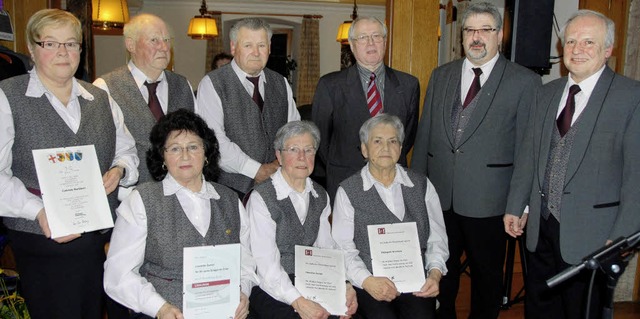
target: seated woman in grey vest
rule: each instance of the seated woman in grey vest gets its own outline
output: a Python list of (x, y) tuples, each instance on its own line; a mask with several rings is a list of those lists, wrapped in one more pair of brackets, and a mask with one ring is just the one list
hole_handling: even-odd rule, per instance
[[(447, 271), (445, 263), (448, 257), (447, 237), (441, 208), (438, 197), (433, 185), (424, 175), (413, 172), (397, 164), (400, 155), (404, 134), (403, 124), (396, 116), (381, 114), (366, 121), (360, 129), (361, 152), (367, 164), (361, 171), (348, 178), (341, 183), (335, 198), (332, 235), (338, 246), (345, 251), (345, 261), (347, 265), (347, 278), (354, 284), (359, 304), (358, 313), (369, 319), (420, 318), (435, 318), (435, 298), (439, 292), (439, 280)], [(388, 278), (373, 275), (367, 225), (416, 222), (420, 246), (424, 255), (426, 280), (419, 291), (411, 293), (399, 293), (394, 283)]]
[[(251, 296), (251, 312), (257, 314), (259, 318), (275, 318), (279, 319), (300, 318), (327, 318), (331, 314), (319, 304), (303, 297), (292, 283), (295, 271), (295, 245), (311, 246), (323, 248), (337, 248), (330, 234), (329, 216), (331, 212), (328, 195), (324, 188), (309, 178), (314, 168), (315, 154), (320, 141), (319, 129), (310, 121), (294, 121), (286, 124), (277, 131), (274, 143), (275, 155), (281, 167), (269, 179), (255, 187), (248, 195), (247, 210), (250, 220), (252, 252), (256, 262), (260, 286), (254, 287)], [(355, 293), (350, 283), (347, 283), (347, 316), (352, 315), (358, 309)]]
[(200, 117), (188, 110), (178, 110), (163, 117), (152, 129), (150, 138), (151, 146), (147, 153), (147, 163), (152, 176), (157, 182), (148, 182), (138, 186), (122, 203), (117, 210), (118, 217), (114, 229), (105, 267), (104, 287), (110, 297), (134, 311), (150, 317), (165, 318), (182, 318), (183, 247), (242, 243), (241, 299), (234, 318), (246, 318), (248, 314), (248, 297), (257, 279), (255, 275), (255, 264), (250, 254), (248, 220), (245, 210), (235, 192), (222, 185), (212, 182), (219, 172), (218, 162), (219, 156), (218, 143), (214, 133)]

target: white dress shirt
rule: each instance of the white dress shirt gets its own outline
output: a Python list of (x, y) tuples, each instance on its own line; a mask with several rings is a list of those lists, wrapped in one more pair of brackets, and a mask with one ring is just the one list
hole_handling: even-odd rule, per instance
[(589, 99), (596, 85), (599, 78), (604, 70), (605, 66), (604, 66), (598, 71), (590, 76), (579, 83), (577, 83), (569, 76), (559, 103), (556, 118), (557, 119), (564, 108), (565, 107), (567, 98), (569, 93), (569, 89), (572, 85), (577, 84), (580, 86), (581, 91), (577, 93), (574, 97), (574, 112), (571, 124), (573, 125), (580, 115), (585, 109)]
[[(157, 79), (150, 79), (139, 69), (135, 65), (131, 60), (127, 65), (141, 94), (147, 104), (149, 100), (149, 93), (147, 87), (143, 84), (146, 82), (152, 83), (153, 82), (159, 82), (155, 92), (157, 96), (164, 114), (167, 114), (169, 96), (168, 98), (169, 86), (166, 80), (164, 82), (165, 74), (163, 71)], [(103, 78), (97, 78), (93, 83), (93, 84), (109, 93), (109, 89)], [(191, 92), (193, 92), (191, 85), (187, 80)], [(196, 104), (196, 100), (192, 93), (194, 103), (194, 107)]]
[[(13, 160), (12, 151), (15, 135), (14, 124), (10, 106), (5, 93), (0, 89), (0, 176), (0, 202), (4, 203), (0, 211), (1, 216), (24, 218), (34, 221), (38, 213), (44, 206), (41, 198), (30, 193), (19, 179), (13, 176), (11, 168)], [(44, 95), (61, 118), (74, 133), (78, 131), (81, 119), (81, 111), (79, 99), (93, 100), (94, 96), (78, 83), (74, 77), (72, 81), (72, 89), (70, 99), (66, 106), (41, 83), (35, 67), (29, 71), (30, 77), (25, 96), (38, 98)], [(116, 130), (116, 136), (115, 155), (111, 166), (120, 166), (126, 168), (126, 174), (120, 181), (120, 185), (128, 186), (134, 184), (138, 178), (137, 166), (139, 162), (134, 140), (125, 125), (121, 109), (109, 98), (112, 115)]]
[[(205, 75), (198, 86), (197, 103), (195, 107), (195, 113), (201, 116), (214, 131), (219, 143), (220, 153), (220, 157), (219, 166), (225, 171), (231, 173), (238, 173), (254, 179), (262, 163), (259, 162), (245, 154), (243, 150), (226, 136), (224, 121), (224, 115), (222, 101), (214, 87), (209, 76)], [(240, 69), (235, 60), (231, 60), (230, 64), (249, 96), (253, 95), (254, 86), (246, 77), (250, 75)], [(288, 106), (288, 121), (293, 121), (300, 120), (300, 115), (296, 107), (291, 88), (285, 78), (287, 94)], [(259, 75), (259, 90), (262, 97), (266, 97), (264, 88), (266, 81), (263, 70)], [(245, 128), (248, 130), (256, 128)]]
[[(347, 277), (353, 285), (361, 288), (365, 279), (373, 275), (368, 270), (365, 264), (359, 256), (359, 251), (354, 242), (354, 209), (344, 189), (340, 186), (335, 197), (332, 234), (335, 241), (339, 247), (345, 251), (345, 259), (347, 270)], [(430, 231), (424, 258), (425, 269), (429, 270), (437, 268), (446, 276), (447, 270), (445, 263), (449, 256), (447, 236), (441, 207), (438, 196), (432, 183), (427, 178), (427, 188), (424, 200), (427, 207)], [(371, 174), (369, 170), (369, 163), (359, 171), (363, 180), (363, 190), (367, 191), (373, 186), (389, 210), (400, 220), (404, 219), (405, 210), (401, 186), (414, 187), (404, 168), (396, 163), (396, 174), (393, 183), (388, 187), (377, 181)]]
[[(276, 225), (261, 195), (253, 191), (247, 203), (247, 210), (250, 220), (251, 228), (251, 245), (254, 258), (256, 262), (258, 276), (260, 280), (260, 287), (275, 299), (290, 305), (298, 298), (302, 296), (292, 283), (288, 275), (280, 264), (281, 255), (276, 243)], [(279, 168), (271, 177), (276, 193), (277, 200), (289, 199), (293, 205), (300, 222), (304, 224), (308, 211), (310, 196), (317, 198), (321, 196), (327, 197), (327, 204), (321, 214), (318, 235), (313, 245), (314, 247), (335, 249), (336, 245), (331, 236), (331, 227), (329, 223), (329, 217), (331, 213), (329, 197), (326, 192), (320, 193), (314, 189), (311, 179), (307, 177), (305, 189), (302, 193), (296, 191), (286, 182)]]
[(461, 88), (460, 92), (461, 96), (461, 101), (465, 102), (466, 96), (475, 77), (475, 74), (472, 69), (478, 67), (482, 70), (482, 74), (480, 76), (480, 81), (481, 87), (484, 85), (490, 75), (490, 74), (498, 59), (500, 54), (496, 52), (496, 55), (490, 60), (481, 66), (476, 66), (471, 63), (467, 58), (465, 58), (462, 65), (461, 82)]
[[(144, 261), (147, 233), (147, 218), (145, 206), (138, 191), (134, 190), (117, 209), (117, 218), (113, 232), (107, 258), (105, 263), (104, 284), (105, 291), (115, 300), (133, 310), (154, 317), (166, 300), (156, 292), (152, 284), (139, 274), (139, 270)], [(210, 222), (211, 213), (210, 199), (219, 199), (220, 195), (210, 183), (204, 182), (200, 191), (195, 193), (177, 183), (172, 175), (168, 174), (162, 182), (164, 196), (170, 196), (175, 194), (188, 219), (204, 238)], [(242, 246), (241, 265), (241, 290), (246, 296), (250, 295), (251, 290), (258, 280), (255, 274), (255, 264), (250, 252), (248, 215), (238, 199), (238, 206), (240, 214), (240, 242)], [(180, 309), (183, 305), (174, 305)]]

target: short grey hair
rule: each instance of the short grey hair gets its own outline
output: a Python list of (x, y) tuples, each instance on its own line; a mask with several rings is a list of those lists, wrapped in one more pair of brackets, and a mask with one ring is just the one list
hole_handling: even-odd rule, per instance
[(171, 38), (173, 38), (173, 31), (171, 27), (162, 19), (154, 14), (146, 13), (141, 13), (130, 19), (124, 26), (123, 31), (124, 39), (130, 38), (137, 42), (140, 35), (140, 31), (144, 25), (154, 20), (159, 21), (163, 23), (167, 29)]
[(601, 13), (595, 11), (583, 9), (575, 12), (567, 21), (562, 28), (560, 33), (560, 37), (562, 46), (564, 46), (565, 42), (565, 33), (566, 29), (570, 23), (578, 17), (591, 16), (601, 19), (606, 26), (604, 44), (605, 48), (609, 48), (613, 46), (615, 37), (615, 22)]
[(253, 31), (264, 30), (267, 32), (268, 39), (270, 42), (273, 34), (273, 32), (270, 25), (264, 20), (259, 18), (245, 18), (235, 23), (232, 27), (229, 34), (230, 41), (235, 43), (237, 42), (237, 38), (239, 31), (243, 27)]
[(388, 31), (386, 26), (381, 20), (376, 17), (372, 16), (358, 16), (351, 24), (348, 33), (349, 40), (350, 44), (353, 38), (354, 39), (356, 35), (354, 34), (355, 32), (355, 27), (358, 22), (363, 21), (367, 21), (375, 23), (377, 23), (381, 26), (383, 34), (385, 38), (387, 37), (387, 33)]
[(395, 128), (398, 139), (401, 145), (404, 140), (404, 127), (402, 122), (397, 116), (384, 113), (375, 116), (371, 118), (364, 122), (360, 129), (359, 134), (360, 140), (362, 144), (367, 144), (371, 130), (372, 130), (379, 125), (389, 125)]
[(320, 132), (316, 125), (312, 122), (308, 121), (291, 121), (282, 126), (277, 132), (275, 137), (274, 144), (274, 149), (279, 150), (284, 149), (284, 145), (286, 141), (293, 137), (302, 135), (306, 134), (310, 134), (313, 140), (314, 147), (317, 151), (320, 141)]
[(492, 16), (496, 24), (496, 28), (498, 31), (502, 29), (503, 22), (502, 17), (497, 7), (493, 3), (485, 2), (474, 3), (470, 4), (464, 12), (462, 18), (462, 28), (466, 27), (466, 22), (469, 17), (473, 15), (482, 14), (488, 14)]

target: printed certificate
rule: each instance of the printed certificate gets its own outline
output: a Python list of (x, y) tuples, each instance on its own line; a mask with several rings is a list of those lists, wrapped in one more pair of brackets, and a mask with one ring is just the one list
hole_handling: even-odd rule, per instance
[(233, 318), (240, 301), (241, 244), (230, 244), (229, 245), (185, 247), (183, 253), (183, 315), (188, 319)]
[(375, 225), (368, 225), (368, 233), (372, 263), (372, 268), (374, 276), (386, 277), (393, 281), (399, 292), (414, 292), (419, 291), (425, 282), (425, 277), (420, 245), (415, 221), (408, 223), (402, 223)]
[(72, 234), (88, 232), (113, 227), (113, 220), (105, 191), (94, 145), (79, 146), (32, 150), (38, 180), (48, 222), (53, 238)]
[(342, 250), (324, 249), (319, 248), (295, 245), (295, 286), (303, 297), (318, 303), (330, 313), (338, 316), (343, 315), (347, 312), (346, 299), (346, 294), (344, 254)]

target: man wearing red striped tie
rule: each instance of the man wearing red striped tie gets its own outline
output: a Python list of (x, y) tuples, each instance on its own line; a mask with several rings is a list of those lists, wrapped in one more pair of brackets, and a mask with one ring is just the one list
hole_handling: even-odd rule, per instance
[(380, 113), (386, 113), (397, 116), (401, 119), (405, 128), (405, 138), (399, 161), (401, 165), (407, 166), (406, 155), (413, 145), (419, 113), (419, 83), (416, 77), (393, 69), (383, 64), (387, 37), (387, 28), (377, 17), (357, 17), (349, 29), (349, 44), (357, 63), (348, 68), (325, 75), (318, 82), (312, 106), (312, 119), (319, 128), (322, 136), (315, 168), (325, 169), (327, 182), (326, 188), (332, 200), (341, 181), (359, 171), (364, 166), (365, 161), (361, 154), (358, 130), (366, 120)]

